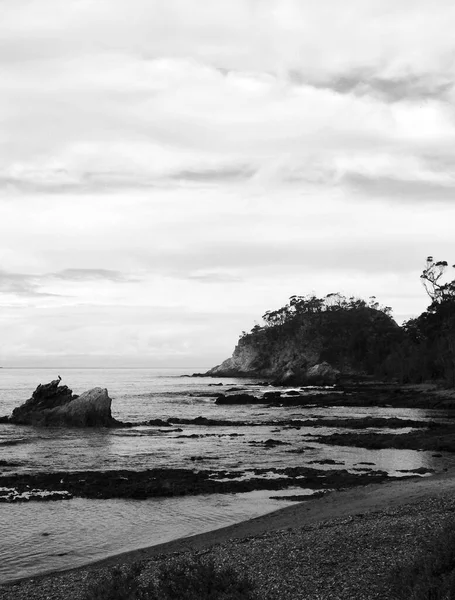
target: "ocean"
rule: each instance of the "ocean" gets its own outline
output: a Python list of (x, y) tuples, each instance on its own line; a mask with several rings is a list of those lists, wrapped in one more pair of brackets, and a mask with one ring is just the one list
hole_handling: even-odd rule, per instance
[[(248, 471), (254, 468), (268, 469), (292, 466), (315, 466), (314, 461), (335, 460), (337, 465), (317, 465), (318, 469), (346, 469), (351, 472), (358, 471), (360, 463), (372, 463), (371, 468), (385, 471), (391, 476), (403, 476), (400, 471), (422, 467), (438, 471), (455, 465), (452, 454), (389, 449), (381, 450), (330, 446), (314, 441), (314, 436), (342, 431), (335, 428), (287, 428), (274, 425), (272, 421), (335, 417), (362, 418), (368, 416), (396, 417), (419, 420), (445, 419), (448, 415), (436, 411), (404, 408), (303, 407), (258, 405), (215, 405), (215, 396), (232, 388), (247, 388), (248, 393), (258, 394), (271, 389), (254, 380), (188, 377), (197, 369), (61, 369), (36, 369), (2, 368), (0, 372), (0, 416), (10, 414), (13, 408), (28, 399), (39, 383), (46, 383), (61, 375), (63, 383), (79, 394), (92, 387), (106, 387), (112, 400), (112, 415), (119, 420), (133, 422), (174, 417), (193, 419), (199, 416), (213, 419), (246, 422), (246, 426), (227, 425), (207, 427), (191, 424), (167, 428), (140, 425), (125, 429), (94, 429), (40, 428), (0, 424), (0, 459), (9, 466), (0, 466), (2, 474), (66, 471), (128, 469), (137, 471), (158, 467), (239, 471), (239, 477), (248, 477)], [(272, 499), (278, 493), (269, 489), (235, 494), (217, 494), (141, 500), (119, 499), (99, 500), (76, 498), (61, 501), (0, 504), (0, 582), (78, 566), (125, 551), (153, 545), (235, 523), (285, 506), (291, 501)], [(279, 496), (312, 493), (308, 488), (279, 490)], [(272, 438), (285, 443), (267, 450), (257, 443)], [(306, 450), (297, 454), (288, 451), (303, 446)], [(274, 474), (265, 472), (262, 477), (272, 479)], [(394, 433), (410, 431), (403, 428)]]

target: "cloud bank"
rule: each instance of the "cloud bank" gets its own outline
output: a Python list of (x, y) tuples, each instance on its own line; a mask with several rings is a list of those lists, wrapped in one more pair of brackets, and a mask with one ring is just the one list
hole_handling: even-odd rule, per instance
[[(128, 362), (211, 363), (229, 354), (240, 330), (249, 328), (264, 311), (282, 305), (291, 294), (342, 292), (374, 296), (394, 307), (398, 321), (420, 311), (427, 304), (418, 276), (428, 253), (450, 261), (453, 247), (455, 156), (453, 3), (441, 0), (437, 10), (425, 0), (354, 0), (347, 5), (333, 0), (318, 4), (293, 0), (196, 0), (102, 0), (96, 1), (18, 0), (3, 5), (0, 29), (0, 303), (2, 307), (0, 362), (17, 365), (24, 358), (63, 355), (90, 364), (91, 357), (127, 357)], [(43, 339), (51, 325), (53, 349)]]

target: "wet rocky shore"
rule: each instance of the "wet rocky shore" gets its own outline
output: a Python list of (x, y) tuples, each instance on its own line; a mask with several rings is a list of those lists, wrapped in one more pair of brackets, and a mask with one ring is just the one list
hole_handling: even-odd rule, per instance
[[(379, 482), (391, 479), (386, 472), (372, 469), (366, 465), (360, 465), (355, 474), (344, 469), (327, 470), (305, 467), (272, 468), (268, 469), (248, 469), (244, 471), (172, 469), (154, 469), (143, 471), (118, 470), (114, 471), (95, 471), (63, 472), (7, 475), (0, 477), (0, 501), (54, 500), (74, 497), (103, 499), (112, 498), (123, 498), (140, 499), (189, 495), (249, 492), (255, 490), (280, 490), (297, 487), (319, 491), (339, 489)], [(8, 494), (5, 490), (14, 491), (15, 497), (8, 498)]]
[[(327, 387), (298, 387), (291, 389), (276, 389), (268, 381), (223, 389), (223, 383), (208, 384), (220, 390), (215, 392), (206, 392), (199, 394), (206, 398), (212, 397), (215, 405), (257, 405), (289, 407), (376, 407), (450, 410), (455, 408), (455, 390), (440, 389), (433, 385), (402, 385), (381, 382), (371, 383), (345, 383)], [(47, 384), (38, 386), (31, 399), (13, 411), (13, 416), (0, 416), (0, 423), (27, 424), (39, 426), (100, 427), (130, 427), (140, 425), (153, 425), (167, 427), (171, 425), (187, 424), (204, 425), (231, 425), (242, 426), (245, 422), (228, 420), (209, 419), (202, 417), (195, 419), (174, 418), (165, 420), (157, 418), (136, 422), (123, 422), (112, 418), (110, 407), (111, 401), (106, 390), (95, 388), (86, 394), (96, 391), (98, 395), (87, 403), (80, 402), (85, 398), (73, 395), (71, 390), (65, 386), (60, 386), (58, 380)], [(265, 392), (251, 391), (248, 386), (267, 388)], [(68, 414), (69, 408), (79, 402), (78, 410)], [(377, 426), (393, 426), (393, 420), (389, 418), (389, 423)], [(410, 423), (402, 426), (416, 427), (420, 426)], [(308, 423), (304, 426), (316, 426), (314, 422)], [(364, 425), (372, 427), (376, 425)]]
[[(455, 424), (451, 424), (454, 394), (432, 388), (379, 383), (338, 385), (330, 388), (316, 388), (272, 389), (263, 381), (261, 391), (248, 385), (225, 388), (222, 383), (215, 384), (217, 392), (211, 395), (214, 405), (228, 405), (249, 404), (262, 404), (266, 410), (261, 421), (206, 417), (186, 418), (182, 417), (156, 418), (134, 423), (116, 422), (121, 427), (145, 426), (155, 428), (160, 432), (177, 433), (176, 438), (202, 438), (212, 436), (241, 437), (245, 427), (273, 426), (271, 438), (245, 442), (271, 452), (278, 446), (284, 446), (283, 451), (296, 454), (304, 452), (312, 446), (298, 445), (279, 439), (279, 433), (288, 430), (331, 428), (347, 431), (320, 435), (316, 432), (304, 441), (339, 446), (348, 446), (375, 449), (392, 448), (433, 451), (455, 452)], [(255, 490), (283, 490), (287, 488), (303, 488), (322, 492), (329, 489), (338, 489), (387, 480), (389, 476), (386, 471), (372, 469), (371, 464), (359, 463), (347, 470), (343, 461), (308, 461), (305, 466), (237, 470), (233, 471), (178, 468), (156, 468), (145, 470), (99, 470), (71, 472), (1, 473), (2, 467), (12, 467), (5, 461), (0, 461), (0, 502), (57, 500), (74, 497), (89, 498), (125, 498), (138, 499), (206, 494), (249, 492)], [(306, 418), (275, 419), (267, 418), (267, 406), (277, 407), (328, 407), (333, 406), (438, 408), (444, 411), (444, 419), (416, 419), (391, 416), (341, 417), (306, 414)], [(65, 407), (75, 401), (70, 390), (56, 382), (38, 387), (32, 399), (24, 407), (33, 409), (34, 416), (40, 410), (49, 411), (60, 402), (59, 396), (66, 392)], [(431, 469), (421, 469), (414, 472), (402, 470), (407, 476), (431, 473)], [(193, 463), (204, 464), (205, 455), (195, 455), (189, 457)], [(336, 469), (308, 467), (311, 462), (329, 467), (332, 463)], [(221, 427), (231, 427), (229, 433), (211, 430)], [(406, 428), (412, 428), (410, 432), (399, 432)]]
[(216, 395), (216, 404), (264, 404), (290, 406), (314, 406), (327, 407), (334, 406), (410, 408), (433, 409), (455, 409), (455, 390), (440, 389), (433, 385), (401, 385), (393, 383), (376, 382), (378, 383), (342, 383), (329, 387), (314, 388), (310, 391), (304, 387), (287, 390), (279, 390), (273, 389), (260, 395), (248, 393), (247, 389), (237, 388), (236, 393), (231, 393), (230, 390)]

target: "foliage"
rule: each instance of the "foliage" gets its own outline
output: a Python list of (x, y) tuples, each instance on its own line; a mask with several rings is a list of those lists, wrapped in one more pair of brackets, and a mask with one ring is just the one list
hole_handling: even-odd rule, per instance
[(262, 317), (266, 327), (273, 327), (282, 326), (291, 323), (295, 324), (301, 322), (303, 316), (325, 313), (337, 313), (351, 311), (360, 311), (368, 308), (382, 312), (387, 315), (391, 315), (391, 308), (380, 306), (375, 297), (370, 297), (369, 302), (353, 297), (347, 298), (338, 293), (331, 293), (319, 299), (316, 295), (298, 296), (291, 296), (287, 305), (275, 311), (267, 311)]
[(293, 341), (295, 347), (311, 344), (320, 349), (319, 361), (326, 361), (343, 372), (351, 367), (377, 377), (397, 380), (401, 383), (419, 383), (425, 381), (438, 381), (450, 387), (455, 387), (455, 280), (448, 281), (446, 277), (449, 267), (447, 261), (435, 261), (430, 255), (420, 277), (431, 300), (431, 304), (421, 315), (404, 323), (400, 329), (392, 319), (390, 307), (380, 305), (374, 296), (367, 301), (353, 297), (348, 298), (338, 293), (332, 293), (322, 298), (315, 295), (292, 296), (287, 304), (278, 310), (268, 311), (263, 315), (263, 325), (257, 325), (248, 333), (243, 332), (240, 341), (264, 348), (265, 356), (274, 343)]
[(450, 299), (455, 299), (455, 280), (449, 282), (443, 283), (442, 279), (448, 266), (447, 261), (439, 261), (435, 262), (432, 256), (429, 256), (425, 267), (420, 277), (427, 293), (430, 297), (433, 303), (437, 303), (446, 301)]
[(243, 333), (240, 342), (264, 349), (263, 355), (269, 355), (273, 344), (289, 345), (290, 341), (294, 347), (303, 349), (310, 344), (314, 348), (318, 348), (321, 362), (326, 361), (340, 370), (353, 367), (374, 375), (385, 359), (392, 344), (400, 340), (402, 332), (390, 315), (392, 309), (380, 305), (374, 296), (367, 301), (353, 297), (348, 298), (338, 293), (332, 293), (321, 298), (314, 295), (304, 296), (292, 296), (285, 306), (275, 311), (268, 311), (263, 315), (264, 325), (256, 325), (250, 333)]
[(231, 567), (218, 567), (212, 562), (204, 562), (200, 560), (186, 559), (173, 559), (169, 563), (162, 565), (149, 576), (145, 576), (145, 563), (138, 563), (122, 568), (116, 567), (92, 584), (87, 590), (84, 600), (258, 600), (254, 585), (248, 578), (240, 575)]
[(418, 556), (412, 562), (398, 565), (391, 578), (391, 586), (394, 600), (455, 600), (455, 525), (449, 521), (433, 538), (429, 540)]
[(426, 267), (421, 276), (427, 291), (432, 301), (429, 307), (419, 316), (404, 323), (403, 328), (406, 334), (406, 343), (401, 349), (401, 357), (402, 369), (406, 380), (413, 381), (437, 380), (444, 381), (448, 386), (455, 387), (455, 280), (443, 284), (441, 278), (449, 264), (445, 261), (434, 262), (433, 257), (428, 257)]

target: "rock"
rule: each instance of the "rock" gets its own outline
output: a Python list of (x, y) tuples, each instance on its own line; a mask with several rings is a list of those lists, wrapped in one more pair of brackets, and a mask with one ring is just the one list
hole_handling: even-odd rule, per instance
[(165, 421), (161, 419), (153, 419), (151, 420), (142, 422), (141, 424), (146, 425), (154, 426), (167, 427), (171, 427), (171, 423), (167, 421)]
[(249, 445), (258, 446), (262, 446), (265, 448), (272, 448), (276, 446), (289, 445), (291, 445), (287, 442), (284, 442), (280, 440), (270, 438), (264, 441), (252, 441), (248, 442)]
[(181, 428), (175, 428), (173, 429), (158, 429), (158, 432), (161, 433), (180, 433), (184, 430)]
[(254, 404), (263, 403), (264, 401), (249, 394), (233, 394), (228, 396), (224, 395), (219, 395), (214, 403), (218, 404)]
[(97, 387), (87, 391), (64, 406), (55, 409), (55, 417), (63, 424), (82, 427), (111, 427), (117, 423), (113, 418), (111, 414), (111, 399), (106, 388)]
[(308, 384), (317, 385), (328, 385), (335, 384), (340, 373), (339, 371), (326, 362), (322, 362), (311, 367), (307, 370), (306, 376)]
[(205, 376), (269, 379), (273, 385), (327, 385), (335, 383), (339, 375), (357, 381), (374, 376), (377, 366), (387, 359), (394, 346), (402, 337), (402, 329), (385, 311), (367, 306), (365, 302), (346, 301), (334, 309), (330, 295), (323, 299), (317, 299), (322, 310), (314, 310), (308, 299), (295, 300), (279, 311), (281, 320), (261, 326), (257, 325), (248, 333), (242, 334), (231, 357), (208, 371)]
[(306, 501), (312, 500), (320, 498), (325, 495), (326, 492), (314, 492), (316, 493), (308, 494), (287, 495), (279, 496), (269, 496), (269, 499), (276, 500), (281, 500), (301, 502)]
[[(237, 493), (255, 490), (277, 490), (292, 487), (298, 487), (320, 491), (344, 488), (387, 480), (387, 473), (380, 471), (358, 474), (351, 473), (346, 470), (325, 470), (306, 467), (290, 467), (282, 469), (254, 469), (254, 477), (242, 477), (247, 473), (252, 475), (252, 470), (230, 472), (219, 470), (204, 470), (196, 461), (191, 464), (198, 465), (198, 470), (180, 469), (149, 469), (145, 471), (132, 471), (124, 470), (60, 472), (38, 473), (32, 474), (28, 473), (0, 476), (0, 488), (8, 488), (6, 495), (12, 491), (16, 495), (28, 495), (28, 500), (54, 499), (49, 495), (57, 493), (85, 498), (142, 498), (165, 497), (202, 494)], [(39, 495), (32, 497), (30, 491), (38, 491)], [(273, 478), (268, 477), (271, 471), (278, 476)]]
[(330, 465), (342, 465), (346, 464), (342, 461), (336, 461), (333, 459), (320, 459), (322, 460), (317, 460), (309, 461), (308, 465), (309, 464), (313, 464)]
[(411, 469), (397, 469), (397, 472), (404, 473), (410, 473), (422, 475), (427, 474), (435, 473), (434, 469), (422, 467), (417, 467), (419, 468)]
[(55, 380), (48, 384), (38, 386), (30, 399), (20, 406), (14, 409), (9, 423), (42, 426), (100, 427), (108, 427), (119, 426), (122, 425), (111, 416), (111, 400), (106, 389), (97, 387), (85, 392), (81, 396), (73, 395), (72, 390), (65, 385), (60, 386), (60, 380)]
[(197, 425), (207, 425), (209, 421), (206, 417), (201, 416), (197, 416), (199, 417), (194, 418), (193, 423)]

